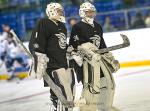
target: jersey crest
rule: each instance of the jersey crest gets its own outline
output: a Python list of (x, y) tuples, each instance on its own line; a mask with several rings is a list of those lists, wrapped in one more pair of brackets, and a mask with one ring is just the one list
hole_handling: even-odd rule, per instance
[(98, 35), (95, 35), (89, 39), (92, 40), (94, 45), (98, 47), (99, 49), (100, 45), (101, 37)]
[(59, 45), (61, 49), (65, 49), (67, 44), (67, 38), (65, 34), (63, 33), (58, 33), (60, 34), (56, 34), (54, 35), (58, 37), (58, 39)]

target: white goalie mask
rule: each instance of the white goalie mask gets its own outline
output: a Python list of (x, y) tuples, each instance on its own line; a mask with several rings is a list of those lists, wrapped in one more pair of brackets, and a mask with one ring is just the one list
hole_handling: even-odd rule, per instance
[(57, 20), (61, 22), (66, 23), (65, 17), (64, 14), (64, 10), (61, 4), (57, 3), (52, 3), (48, 4), (46, 9), (46, 13), (49, 19), (53, 20)]
[[(96, 15), (96, 9), (94, 5), (88, 2), (83, 3), (80, 7), (79, 12), (80, 17), (85, 21), (90, 24), (93, 24), (94, 19)], [(87, 15), (87, 12), (90, 12), (88, 11), (93, 12), (95, 13), (90, 17)]]

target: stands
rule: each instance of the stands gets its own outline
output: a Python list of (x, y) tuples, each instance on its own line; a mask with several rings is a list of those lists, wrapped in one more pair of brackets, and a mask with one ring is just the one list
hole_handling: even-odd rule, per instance
[[(21, 37), (25, 37), (25, 34), (27, 30), (30, 30), (34, 28), (36, 23), (37, 19), (42, 18), (45, 16), (45, 11), (46, 3), (50, 2), (48, 1), (50, 0), (0, 0), (0, 25), (6, 23), (10, 25), (16, 31), (20, 38)], [(137, 8), (141, 7), (146, 6), (148, 7), (150, 4), (150, 0), (136, 0), (136, 2), (131, 4), (128, 3), (127, 5), (124, 1), (126, 0), (95, 0), (94, 5), (96, 6), (98, 13), (98, 15), (96, 19), (97, 20), (102, 24), (100, 25), (104, 25), (105, 19), (108, 15), (110, 17), (112, 25), (118, 30), (122, 30), (130, 28), (130, 25), (133, 18), (135, 17), (137, 10), (131, 9), (130, 10), (130, 5), (132, 6), (131, 7)], [(79, 8), (78, 6), (75, 6), (67, 4), (65, 6), (65, 13), (66, 17), (78, 16), (78, 12)], [(142, 8), (143, 9), (138, 9), (142, 14), (145, 18), (150, 11), (150, 8)], [(5, 11), (2, 10), (5, 9)], [(0, 30), (1, 32), (1, 28)]]

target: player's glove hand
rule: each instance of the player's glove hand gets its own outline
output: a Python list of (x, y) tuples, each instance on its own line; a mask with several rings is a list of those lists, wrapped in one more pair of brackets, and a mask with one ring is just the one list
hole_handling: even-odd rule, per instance
[(72, 57), (78, 65), (79, 66), (81, 67), (83, 63), (83, 58), (78, 54), (74, 52), (72, 52), (71, 56), (72, 54)]

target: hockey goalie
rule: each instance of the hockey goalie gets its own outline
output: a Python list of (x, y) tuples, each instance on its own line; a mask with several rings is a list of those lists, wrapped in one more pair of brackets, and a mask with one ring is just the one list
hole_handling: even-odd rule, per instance
[(77, 75), (78, 81), (82, 81), (83, 85), (83, 91), (82, 96), (86, 101), (86, 105), (80, 107), (80, 111), (118, 111), (117, 109), (112, 106), (115, 88), (114, 77), (113, 79), (112, 73), (116, 72), (119, 68), (119, 63), (118, 61), (114, 59), (113, 55), (109, 52), (102, 53), (98, 53), (97, 50), (102, 49), (107, 47), (103, 38), (103, 32), (101, 27), (98, 23), (94, 21), (94, 19), (96, 15), (96, 11), (95, 6), (88, 2), (84, 2), (80, 7), (79, 14), (82, 20), (75, 25), (73, 26), (70, 39), (70, 49), (72, 49), (71, 55), (74, 60), (71, 63), (75, 69)]
[[(65, 20), (63, 7), (58, 3), (51, 3), (47, 5), (46, 12), (48, 18), (41, 19), (38, 23), (32, 34), (31, 39), (29, 45), (30, 52), (32, 53), (34, 63), (34, 67), (32, 71), (30, 76), (31, 76), (37, 79), (40, 79), (44, 77), (44, 86), (47, 87), (50, 85), (50, 103), (51, 101), (50, 111), (72, 111), (72, 108), (67, 108), (62, 106), (61, 103), (63, 100), (59, 101), (59, 96), (63, 95), (65, 97), (62, 99), (66, 99), (69, 101), (73, 101), (73, 95), (74, 77), (73, 70), (68, 68), (66, 56), (66, 50), (67, 46), (66, 42), (67, 38), (67, 30), (65, 26)], [(57, 93), (59, 90), (59, 95), (56, 95), (56, 91)], [(57, 88), (56, 89), (56, 90), (53, 89)]]

